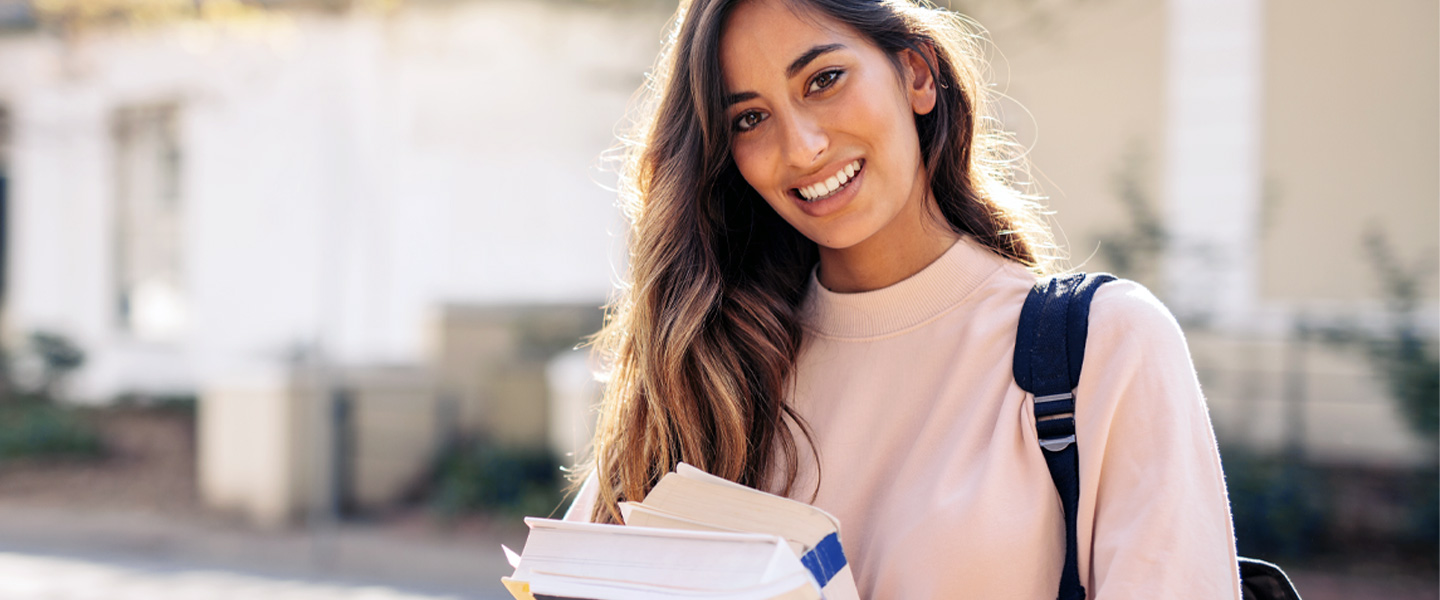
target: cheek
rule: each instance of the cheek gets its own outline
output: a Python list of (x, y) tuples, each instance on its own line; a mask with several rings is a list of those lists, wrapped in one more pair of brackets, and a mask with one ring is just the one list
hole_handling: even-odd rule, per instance
[(915, 128), (913, 111), (902, 92), (891, 78), (875, 76), (875, 72), (887, 73), (888, 66), (878, 66), (872, 68), (863, 84), (863, 93), (848, 94), (842, 103), (835, 107), (836, 113), (831, 117), (831, 121), (842, 127), (855, 138), (864, 141), (881, 155), (870, 157), (886, 163), (908, 162), (909, 154), (918, 149), (918, 138)]
[(763, 144), (756, 141), (747, 141), (732, 145), (731, 155), (744, 180), (762, 195), (766, 201), (778, 209), (777, 202), (784, 199), (774, 197), (778, 186), (777, 179), (774, 169), (777, 162), (773, 154)]
[(731, 155), (742, 176), (754, 187), (758, 187), (755, 180), (759, 174), (757, 170), (758, 157), (752, 144), (741, 142), (732, 142)]

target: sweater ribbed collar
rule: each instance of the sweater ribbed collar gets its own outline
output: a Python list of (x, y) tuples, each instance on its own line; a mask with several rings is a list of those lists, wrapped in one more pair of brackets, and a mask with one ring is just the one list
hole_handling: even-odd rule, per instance
[(919, 325), (944, 313), (962, 301), (987, 278), (1004, 265), (1005, 259), (995, 254), (966, 234), (937, 259), (912, 276), (885, 288), (857, 293), (836, 293), (819, 284), (816, 269), (812, 269), (802, 312), (805, 327), (821, 335), (842, 338), (863, 338), (889, 335)]

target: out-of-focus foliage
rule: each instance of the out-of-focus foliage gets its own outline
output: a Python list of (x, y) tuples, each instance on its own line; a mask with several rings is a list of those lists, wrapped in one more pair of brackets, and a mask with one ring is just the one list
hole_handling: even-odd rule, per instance
[(66, 378), (84, 363), (85, 353), (65, 336), (47, 332), (35, 332), (30, 335), (25, 346), (19, 349), (0, 349), (0, 460), (39, 456), (98, 456), (103, 450), (99, 433), (77, 408), (59, 405), (56, 396)]
[(1382, 378), (1400, 413), (1412, 430), (1433, 442), (1440, 438), (1440, 353), (1434, 331), (1427, 331), (1421, 322), (1423, 289), (1436, 267), (1429, 256), (1408, 263), (1396, 254), (1382, 230), (1373, 226), (1366, 232), (1363, 242), (1366, 257), (1378, 279), (1385, 308), (1384, 321), (1381, 327), (1366, 326), (1353, 322), (1344, 322), (1320, 329), (1322, 337), (1332, 343), (1359, 346), (1375, 370)]
[(1415, 431), (1434, 440), (1440, 432), (1440, 361), (1434, 339), (1427, 340), (1419, 320), (1422, 287), (1435, 267), (1427, 258), (1408, 266), (1396, 255), (1382, 232), (1373, 227), (1366, 235), (1365, 242), (1367, 253), (1379, 277), (1387, 307), (1388, 331), (1379, 335), (1357, 336), (1366, 346), (1373, 365), (1385, 376), (1387, 385), (1398, 404), (1401, 412)]
[(29, 341), (29, 351), (40, 361), (41, 369), (36, 387), (31, 393), (43, 400), (53, 400), (57, 386), (72, 373), (84, 364), (85, 353), (65, 336), (47, 332), (36, 332), (31, 334)]
[(1144, 149), (1136, 146), (1125, 155), (1119, 168), (1113, 176), (1113, 187), (1126, 219), (1125, 225), (1100, 234), (1098, 251), (1116, 274), (1139, 282), (1157, 291), (1160, 263), (1173, 238), (1143, 182), (1148, 166), (1148, 156)]
[[(1222, 447), (1223, 464), (1240, 553), (1290, 563), (1322, 560), (1326, 555), (1379, 556), (1395, 553), (1398, 560), (1415, 561), (1415, 568), (1432, 568), (1440, 554), (1440, 475), (1433, 467), (1370, 468), (1318, 463), (1292, 448), (1266, 454), (1238, 444)], [(1420, 321), (1423, 290), (1435, 268), (1432, 262), (1401, 260), (1379, 229), (1370, 231), (1361, 244), (1378, 278), (1386, 308), (1383, 327), (1344, 321), (1319, 327), (1302, 316), (1293, 334), (1304, 338), (1315, 334), (1333, 343), (1360, 346), (1411, 429), (1434, 442), (1440, 425), (1440, 364), (1437, 360), (1435, 332), (1427, 332)], [(1125, 216), (1123, 223), (1100, 236), (1099, 252), (1115, 274), (1157, 287), (1165, 255), (1176, 251), (1174, 240), (1144, 184), (1148, 166), (1144, 149), (1137, 147), (1127, 154), (1114, 176), (1115, 197)], [(1262, 232), (1270, 229), (1278, 194), (1267, 186), (1262, 208)], [(1190, 322), (1187, 327), (1204, 327), (1204, 322)]]
[(561, 461), (548, 450), (507, 448), (480, 441), (468, 441), (457, 444), (439, 457), (429, 496), (430, 506), (443, 517), (451, 517), (470, 512), (491, 512), (505, 515), (546, 516), (553, 514), (562, 500), (562, 487), (565, 483), (560, 470)]
[[(1163, 298), (1164, 293), (1162, 278), (1165, 256), (1179, 252), (1188, 253), (1198, 258), (1207, 258), (1203, 249), (1179, 247), (1177, 237), (1167, 225), (1154, 193), (1147, 184), (1151, 176), (1151, 150), (1138, 143), (1133, 143), (1112, 175), (1112, 189), (1123, 214), (1123, 223), (1099, 234), (1097, 252), (1115, 274), (1141, 283)], [(1279, 200), (1279, 193), (1273, 183), (1267, 181), (1260, 202), (1259, 234), (1263, 237), (1271, 231)], [(1204, 321), (1191, 321), (1186, 326), (1204, 326)]]
[(1321, 531), (1328, 511), (1325, 501), (1330, 496), (1316, 493), (1318, 481), (1310, 467), (1298, 463), (1290, 456), (1269, 456), (1252, 453), (1240, 447), (1226, 449), (1223, 455), (1223, 464), (1239, 550), (1244, 555), (1273, 559), (1293, 559), (1302, 557), (1315, 549), (1313, 542)]
[(33, 402), (0, 405), (0, 463), (6, 460), (27, 457), (96, 457), (102, 453), (103, 447), (98, 433), (95, 428), (77, 409)]
[(53, 404), (60, 393), (66, 380), (85, 363), (85, 353), (77, 345), (63, 335), (44, 331), (31, 333), (21, 347), (0, 347), (0, 405), (33, 403)]
[(1434, 469), (1384, 469), (1323, 465), (1297, 460), (1289, 453), (1270, 454), (1253, 452), (1243, 447), (1227, 447), (1223, 452), (1223, 463), (1239, 552), (1244, 555), (1290, 563), (1314, 561), (1332, 555), (1369, 556), (1374, 560), (1413, 562), (1394, 568), (1431, 568), (1440, 558), (1440, 514), (1435, 510), (1440, 499), (1440, 474)]
[[(1419, 320), (1424, 287), (1435, 270), (1434, 262), (1427, 258), (1408, 263), (1395, 253), (1381, 229), (1371, 227), (1363, 241), (1364, 252), (1378, 278), (1386, 308), (1386, 324), (1379, 329), (1344, 323), (1319, 328), (1323, 337), (1332, 342), (1362, 345), (1372, 365), (1382, 376), (1400, 412), (1414, 431), (1432, 440), (1440, 436), (1440, 353), (1437, 348), (1435, 332), (1425, 330)], [(1173, 250), (1174, 237), (1165, 224), (1143, 182), (1147, 167), (1146, 152), (1137, 146), (1128, 153), (1114, 176), (1116, 199), (1125, 212), (1125, 224), (1099, 235), (1099, 251), (1115, 274), (1144, 283), (1163, 297), (1157, 280), (1164, 256)], [(1268, 229), (1277, 195), (1273, 189), (1266, 189), (1262, 230)], [(1317, 329), (1312, 323), (1301, 323), (1301, 329)]]

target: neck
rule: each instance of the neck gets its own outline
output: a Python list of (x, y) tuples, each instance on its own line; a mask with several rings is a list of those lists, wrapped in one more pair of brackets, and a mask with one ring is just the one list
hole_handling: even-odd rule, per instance
[(939, 213), (933, 202), (926, 198), (925, 202), (910, 202), (911, 210), (903, 210), (895, 219), (873, 235), (854, 246), (836, 249), (820, 246), (818, 280), (825, 288), (837, 293), (852, 293), (876, 290), (895, 284), (917, 273), (932, 263), (954, 244), (959, 237)]

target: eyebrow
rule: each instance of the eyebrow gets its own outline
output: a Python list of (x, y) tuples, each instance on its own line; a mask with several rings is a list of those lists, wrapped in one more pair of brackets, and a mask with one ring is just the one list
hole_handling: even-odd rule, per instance
[(741, 92), (739, 93), (729, 94), (724, 97), (724, 106), (728, 108), (733, 105), (738, 103), (747, 101), (758, 97), (758, 94), (754, 92)]
[[(834, 43), (814, 46), (795, 59), (786, 69), (786, 78), (792, 78), (814, 60), (822, 55), (845, 48), (844, 44)], [(756, 92), (740, 92), (739, 93), (729, 94), (724, 97), (724, 103), (726, 107), (758, 97)]]
[(845, 48), (843, 44), (836, 43), (832, 44), (821, 45), (813, 47), (801, 55), (792, 62), (786, 70), (787, 79), (793, 77), (815, 59), (824, 54)]

